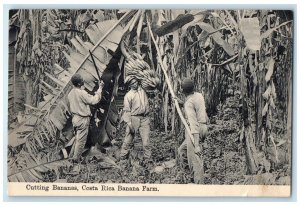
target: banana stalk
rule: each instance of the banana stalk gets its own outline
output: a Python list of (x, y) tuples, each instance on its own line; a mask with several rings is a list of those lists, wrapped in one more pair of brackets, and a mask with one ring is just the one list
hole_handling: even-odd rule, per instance
[(144, 89), (149, 90), (153, 90), (158, 86), (160, 82), (158, 77), (154, 70), (145, 62), (140, 54), (132, 52), (129, 56), (129, 54), (124, 47), (122, 43), (123, 47), (122, 52), (124, 49), (126, 56), (127, 60), (125, 64), (126, 76), (130, 76), (137, 79), (141, 81), (141, 85)]

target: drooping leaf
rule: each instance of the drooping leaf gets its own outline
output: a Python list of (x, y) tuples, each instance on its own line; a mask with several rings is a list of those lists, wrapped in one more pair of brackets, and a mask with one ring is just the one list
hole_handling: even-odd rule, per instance
[(230, 21), (230, 23), (236, 28), (234, 29), (238, 29), (238, 25), (236, 21), (232, 15), (231, 14), (229, 10), (225, 10), (226, 15), (229, 17)]
[(263, 98), (267, 100), (269, 98), (271, 91), (271, 85), (269, 85), (267, 89), (262, 96), (263, 96)]
[(87, 11), (78, 15), (75, 23), (77, 28), (81, 28), (82, 25), (85, 24), (92, 19), (92, 15), (87, 9)]
[(187, 32), (189, 27), (193, 26), (198, 25), (198, 23), (203, 21), (208, 14), (209, 16), (209, 12), (205, 11), (200, 11), (200, 13), (198, 9), (198, 12), (196, 14), (190, 13), (194, 15), (194, 20), (188, 23), (182, 27), (182, 33), (181, 37), (186, 36)]
[(262, 117), (263, 117), (267, 114), (269, 103), (267, 102), (264, 107), (262, 111)]
[(274, 31), (281, 27), (282, 26), (286, 25), (287, 24), (292, 22), (293, 21), (289, 21), (285, 22), (276, 27), (272, 28), (271, 28), (265, 32), (261, 35), (261, 39), (266, 38)]
[(212, 36), (215, 42), (219, 45), (225, 50), (228, 55), (233, 56), (235, 53), (233, 49), (230, 44), (229, 44), (222, 38), (222, 34), (215, 29), (209, 24), (202, 22), (198, 23), (199, 27), (209, 33), (212, 33)]
[(268, 82), (269, 82), (273, 73), (274, 69), (275, 60), (272, 58), (271, 58), (268, 63), (268, 70), (265, 77), (265, 81)]
[(194, 20), (194, 15), (190, 14), (180, 14), (173, 20), (168, 22), (157, 29), (156, 28), (155, 32), (158, 36), (162, 36), (167, 34), (173, 32), (182, 27), (186, 24)]
[(276, 145), (278, 147), (288, 142), (287, 141), (286, 139), (282, 139), (280, 140), (279, 141)]
[(272, 96), (273, 94), (274, 99), (276, 99), (277, 98), (275, 86), (273, 81), (271, 81), (271, 89), (272, 87), (271, 92)]
[[(85, 31), (93, 44), (96, 44), (98, 41), (112, 26), (118, 22), (117, 20), (106, 20), (108, 21), (98, 22), (98, 23), (94, 25), (90, 25)], [(115, 30), (110, 33), (110, 35), (105, 38), (101, 44), (102, 47), (106, 47), (112, 49), (110, 50), (115, 51), (118, 46), (118, 43), (123, 34), (122, 32), (123, 28), (121, 26), (117, 26)]]
[(272, 95), (269, 100), (270, 105), (274, 110), (276, 108)]
[(44, 180), (42, 173), (45, 173), (51, 171), (51, 170), (58, 171), (58, 167), (63, 167), (71, 163), (69, 161), (68, 159), (63, 159), (65, 160), (59, 160), (41, 164), (38, 164), (33, 167), (28, 168), (13, 174), (11, 174), (8, 176), (8, 180), (11, 182), (43, 182)]

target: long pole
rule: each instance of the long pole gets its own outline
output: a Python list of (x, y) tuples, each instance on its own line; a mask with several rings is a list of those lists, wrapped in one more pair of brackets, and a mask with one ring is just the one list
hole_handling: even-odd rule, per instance
[(100, 82), (101, 79), (97, 66), (95, 62), (94, 57), (91, 51), (89, 50), (90, 55), (92, 59), (96, 72), (99, 80)]
[(195, 144), (194, 139), (192, 134), (191, 133), (190, 129), (183, 115), (181, 110), (177, 99), (175, 98), (176, 96), (173, 89), (169, 78), (163, 63), (162, 61), (162, 57), (160, 53), (160, 51), (156, 42), (153, 35), (148, 18), (147, 19), (147, 23), (151, 37), (153, 41), (156, 48), (158, 57), (159, 63), (160, 64), (165, 77), (165, 79), (167, 83), (168, 87), (172, 97), (174, 100), (175, 105), (177, 112), (178, 113), (180, 118), (184, 125), (187, 133), (191, 140), (194, 146)]

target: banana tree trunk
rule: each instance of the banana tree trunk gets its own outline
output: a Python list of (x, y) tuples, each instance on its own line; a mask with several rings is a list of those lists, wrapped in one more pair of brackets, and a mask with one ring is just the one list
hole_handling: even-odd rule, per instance
[(244, 128), (241, 135), (243, 141), (242, 141), (246, 156), (247, 173), (250, 174), (256, 174), (256, 173), (258, 169), (258, 160), (256, 148), (255, 143), (255, 138), (253, 134), (253, 128), (252, 130), (250, 111), (248, 110), (252, 109), (248, 106), (248, 102), (251, 100), (247, 97), (247, 88), (246, 69), (245, 69), (248, 63), (243, 56), (245, 47), (243, 49), (244, 41), (240, 35), (240, 42), (239, 59), (240, 75), (241, 97), (242, 109), (242, 121), (243, 119), (242, 125), (243, 123), (242, 128)]
[[(264, 74), (263, 70), (262, 70), (259, 65), (257, 71), (257, 76), (258, 82), (256, 86), (256, 90), (255, 97), (256, 97), (255, 101), (256, 115), (256, 145), (258, 146), (261, 144), (263, 144), (262, 135), (261, 130), (262, 132), (262, 117), (263, 101), (262, 96), (263, 92)], [(258, 52), (256, 52), (255, 58), (258, 58)]]

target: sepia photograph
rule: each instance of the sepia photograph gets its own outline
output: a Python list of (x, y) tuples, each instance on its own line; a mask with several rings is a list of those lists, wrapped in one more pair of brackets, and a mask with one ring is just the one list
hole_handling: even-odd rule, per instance
[(7, 144), (7, 169), (8, 195), (75, 195), (119, 195), (199, 196), (208, 195), (241, 196), (248, 191), (250, 196), (290, 196), (292, 169), (292, 124), (294, 21), (295, 13), (291, 10), (256, 10), (244, 9), (234, 10), (214, 9), (89, 9), (9, 9), (8, 82), (8, 131)]

